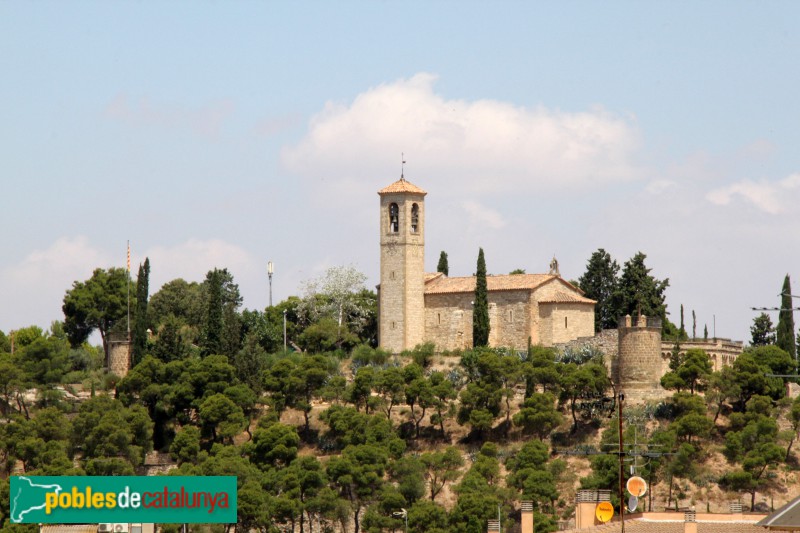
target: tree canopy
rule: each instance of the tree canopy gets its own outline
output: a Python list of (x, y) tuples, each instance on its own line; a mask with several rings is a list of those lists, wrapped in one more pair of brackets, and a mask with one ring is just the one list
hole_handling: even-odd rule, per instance
[(62, 308), (65, 318), (65, 330), (72, 345), (77, 346), (86, 341), (95, 329), (100, 333), (105, 354), (108, 355), (108, 335), (116, 325), (127, 317), (128, 277), (126, 269), (113, 267), (108, 269), (95, 269), (90, 279), (82, 282), (75, 281), (72, 288), (66, 292)]
[(615, 299), (617, 295), (619, 265), (602, 247), (592, 254), (587, 263), (586, 271), (578, 280), (579, 286), (585, 293), (586, 297), (596, 300), (595, 311), (595, 331), (617, 327), (619, 318)]

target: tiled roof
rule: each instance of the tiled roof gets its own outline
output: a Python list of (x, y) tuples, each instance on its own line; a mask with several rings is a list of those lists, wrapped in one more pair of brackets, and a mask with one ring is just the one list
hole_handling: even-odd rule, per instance
[[(519, 274), (517, 275), (493, 275), (487, 276), (487, 291), (520, 290), (532, 290), (557, 277), (547, 274)], [(475, 276), (463, 277), (443, 277), (428, 283), (425, 289), (426, 294), (466, 293), (475, 291)]]
[(45, 524), (40, 527), (41, 533), (97, 533), (98, 529), (98, 524)]
[(539, 303), (589, 303), (593, 304), (598, 303), (595, 301), (577, 294), (571, 294), (559, 291), (554, 294), (539, 301)]
[(426, 195), (426, 191), (425, 191), (401, 177), (401, 179), (382, 189), (378, 193), (379, 195), (395, 193), (412, 193)]
[(435, 272), (431, 273), (425, 273), (424, 276), (424, 283), (428, 283), (437, 279), (438, 278), (443, 276), (444, 274), (440, 272)]
[[(671, 522), (634, 519), (625, 521), (625, 533), (684, 533), (684, 521), (675, 521)], [(707, 522), (697, 521), (697, 533), (765, 533), (765, 528), (757, 526), (754, 522)], [(622, 529), (619, 521), (588, 528), (566, 531), (562, 533), (620, 533)]]

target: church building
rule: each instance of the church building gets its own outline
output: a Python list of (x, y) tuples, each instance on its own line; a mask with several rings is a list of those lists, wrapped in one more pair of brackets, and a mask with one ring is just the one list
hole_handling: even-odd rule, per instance
[[(476, 277), (447, 277), (442, 273), (424, 273), (425, 197), (427, 193), (401, 176), (399, 180), (380, 190), (380, 267), (379, 304), (379, 345), (395, 354), (425, 342), (434, 342), (437, 351), (472, 348), (472, 312)], [(514, 349), (526, 349), (529, 339), (534, 344), (548, 346), (594, 335), (594, 301), (585, 297), (583, 291), (561, 278), (555, 259), (548, 274), (487, 275), (490, 328), (489, 342), (491, 346), (502, 346)]]

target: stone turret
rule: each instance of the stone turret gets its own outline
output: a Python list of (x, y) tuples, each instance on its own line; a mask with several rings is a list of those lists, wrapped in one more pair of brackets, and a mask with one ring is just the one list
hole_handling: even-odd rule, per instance
[(128, 336), (124, 335), (115, 336), (113, 334), (108, 341), (108, 358), (106, 365), (109, 372), (119, 377), (125, 377), (131, 366), (131, 355), (132, 343)]
[(643, 315), (639, 316), (634, 323), (630, 315), (626, 315), (619, 325), (618, 330), (618, 356), (612, 360), (612, 375), (618, 392), (624, 392), (627, 403), (640, 403), (647, 400), (657, 400), (665, 397), (666, 393), (660, 384), (660, 379), (663, 373), (663, 364), (661, 350), (661, 321), (657, 318), (649, 318)]

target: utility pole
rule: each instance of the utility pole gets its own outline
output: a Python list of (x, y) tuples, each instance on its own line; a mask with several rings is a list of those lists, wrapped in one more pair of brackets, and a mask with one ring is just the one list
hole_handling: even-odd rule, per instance
[(618, 415), (619, 437), (619, 489), (620, 507), (621, 529), (621, 533), (625, 533), (625, 513), (624, 490), (624, 455), (623, 432), (622, 409), (622, 404), (624, 399), (624, 395), (621, 391), (618, 395)]
[(287, 315), (287, 311), (285, 308), (283, 311), (283, 328), (284, 352), (288, 351), (287, 350), (287, 329), (286, 325)]

